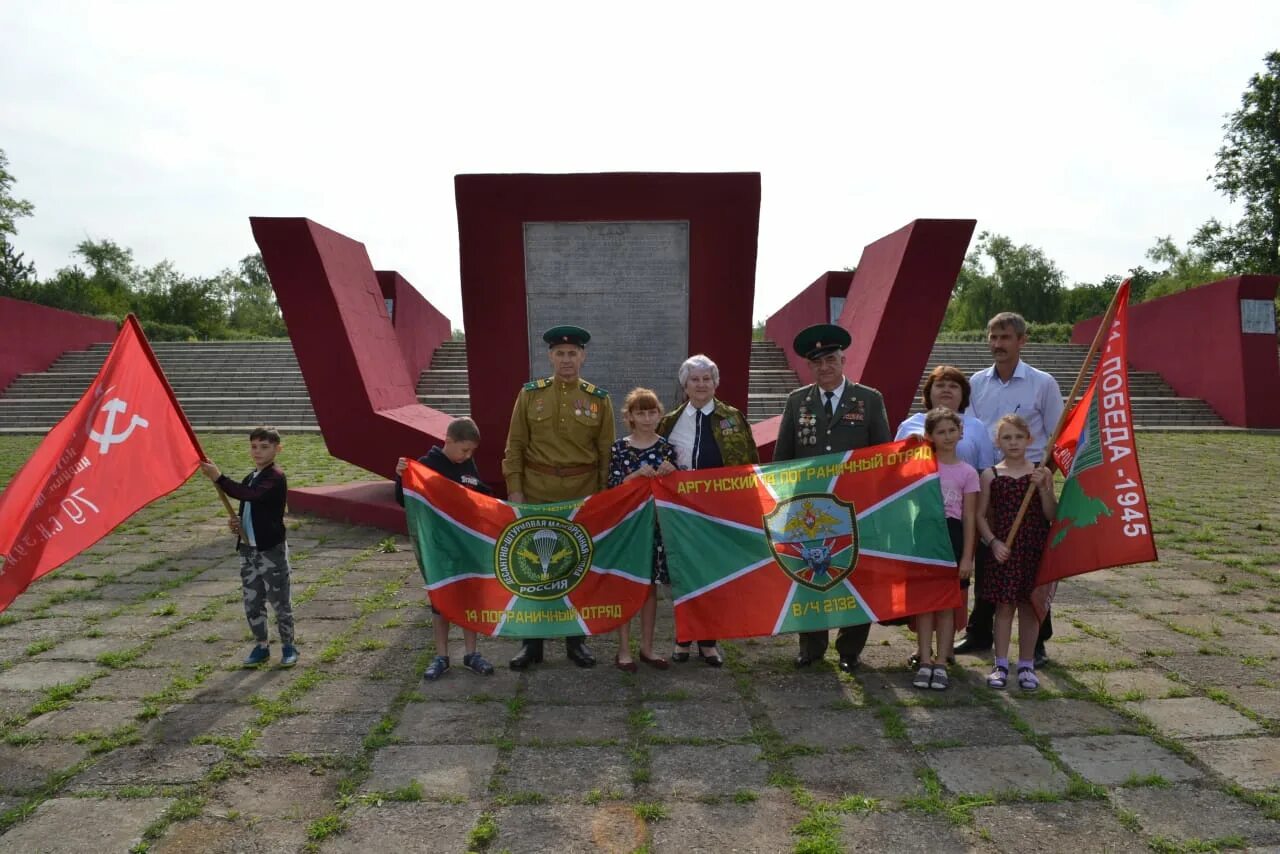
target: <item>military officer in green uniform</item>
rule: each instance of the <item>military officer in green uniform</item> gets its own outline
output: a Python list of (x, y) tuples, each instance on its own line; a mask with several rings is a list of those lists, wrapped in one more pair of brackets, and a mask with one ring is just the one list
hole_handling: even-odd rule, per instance
[[(844, 372), (845, 350), (852, 342), (849, 333), (838, 325), (820, 324), (803, 329), (793, 341), (794, 351), (808, 361), (815, 383), (792, 391), (786, 402), (774, 449), (773, 461), (784, 461), (858, 449), (892, 440), (882, 396), (878, 390), (846, 380)], [(836, 643), (842, 671), (849, 672), (855, 668), (870, 631), (870, 624), (839, 628)], [(794, 663), (798, 667), (805, 667), (824, 656), (829, 642), (828, 631), (800, 633), (800, 649)]]
[[(583, 498), (606, 488), (611, 446), (615, 439), (614, 413), (608, 393), (580, 377), (590, 333), (577, 326), (558, 326), (544, 332), (543, 339), (548, 345), (553, 376), (526, 383), (517, 397), (511, 419), (502, 467), (510, 502), (517, 503), (546, 503)], [(520, 670), (543, 659), (543, 639), (528, 639), (510, 662), (510, 668)], [(596, 662), (580, 636), (566, 638), (567, 657), (581, 667), (592, 667)]]

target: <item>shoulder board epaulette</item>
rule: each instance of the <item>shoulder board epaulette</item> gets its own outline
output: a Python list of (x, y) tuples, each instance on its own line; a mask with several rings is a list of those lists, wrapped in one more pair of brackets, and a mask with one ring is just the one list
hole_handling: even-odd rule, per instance
[(599, 398), (607, 398), (609, 393), (605, 390), (587, 381), (580, 381), (580, 386), (582, 390)]
[(530, 391), (546, 388), (551, 385), (551, 378), (541, 378), (539, 379), (530, 381), (523, 386), (523, 390)]

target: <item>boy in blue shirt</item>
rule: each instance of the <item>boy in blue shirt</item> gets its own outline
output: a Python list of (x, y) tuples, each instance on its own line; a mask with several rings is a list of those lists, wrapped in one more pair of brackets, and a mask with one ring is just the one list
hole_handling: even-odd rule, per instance
[[(471, 418), (463, 417), (454, 420), (447, 427), (444, 447), (435, 446), (417, 461), (438, 473), (470, 489), (490, 495), (493, 491), (481, 480), (473, 457), (480, 440), (479, 428)], [(450, 659), (448, 653), (448, 638), (450, 623), (435, 607), (431, 606), (436, 656), (423, 674), (426, 680), (435, 681), (450, 669)], [(462, 665), (473, 672), (483, 675), (492, 675), (495, 669), (477, 650), (477, 632), (464, 628), (463, 635), (465, 652)], [(397, 502), (403, 507), (405, 502), (401, 477), (408, 464), (407, 458), (401, 457), (397, 461), (395, 491)], [(425, 568), (419, 564), (419, 568), (426, 580)], [(415, 546), (415, 557), (419, 554)]]

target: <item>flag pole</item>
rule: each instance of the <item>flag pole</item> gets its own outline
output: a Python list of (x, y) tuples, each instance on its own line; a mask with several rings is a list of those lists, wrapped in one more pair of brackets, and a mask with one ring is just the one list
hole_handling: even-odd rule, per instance
[[(1037, 468), (1046, 467), (1051, 463), (1053, 450), (1076, 402), (1076, 398), (1090, 365), (1098, 351), (1108, 332), (1118, 307), (1119, 296), (1130, 280), (1126, 279), (1116, 291), (1098, 329), (1089, 351), (1082, 364), (1058, 422), (1045, 447), (1044, 456)], [(1012, 549), (1012, 545), (1036, 490), (1035, 484), (1029, 484), (1006, 539), (1006, 546)]]
[[(143, 351), (153, 367), (174, 407), (187, 434), (189, 439), (198, 452), (202, 461), (210, 461), (177, 399), (175, 394), (136, 317), (133, 313), (129, 313), (124, 321), (133, 327), (142, 346)], [(237, 518), (224, 491), (214, 483), (214, 488), (224, 507), (229, 518)]]

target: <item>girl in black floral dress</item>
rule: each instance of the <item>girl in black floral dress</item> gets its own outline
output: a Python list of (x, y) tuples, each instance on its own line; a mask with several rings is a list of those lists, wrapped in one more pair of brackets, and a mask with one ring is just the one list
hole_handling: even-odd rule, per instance
[[(1035, 690), (1040, 686), (1034, 670), (1034, 648), (1039, 632), (1039, 620), (1030, 600), (1041, 558), (1056, 509), (1052, 471), (1034, 465), (1025, 457), (1031, 431), (1024, 419), (1016, 415), (1005, 415), (997, 423), (997, 444), (1005, 458), (996, 466), (981, 473), (981, 487), (976, 522), (981, 540), (990, 550), (984, 557), (979, 596), (996, 605), (994, 628), (995, 665), (987, 680), (989, 687), (1003, 689), (1007, 684), (1009, 673), (1008, 653), (1015, 609), (1018, 615), (1019, 651), (1017, 682), (1023, 690)], [(1006, 541), (1028, 486), (1036, 487), (1038, 500), (1030, 502), (1013, 543)]]
[[(676, 471), (674, 446), (655, 432), (663, 413), (658, 398), (650, 389), (635, 388), (625, 398), (622, 416), (632, 433), (612, 444), (607, 486), (612, 487), (637, 477), (654, 477)], [(667, 659), (653, 655), (653, 641), (656, 617), (656, 588), (652, 586), (641, 610), (640, 660), (658, 669), (667, 669)], [(627, 672), (636, 672), (637, 666), (631, 657), (629, 623), (619, 628), (619, 651), (615, 659), (615, 666)], [(669, 583), (660, 531), (655, 530), (655, 550), (653, 560), (653, 579), (655, 583)]]

